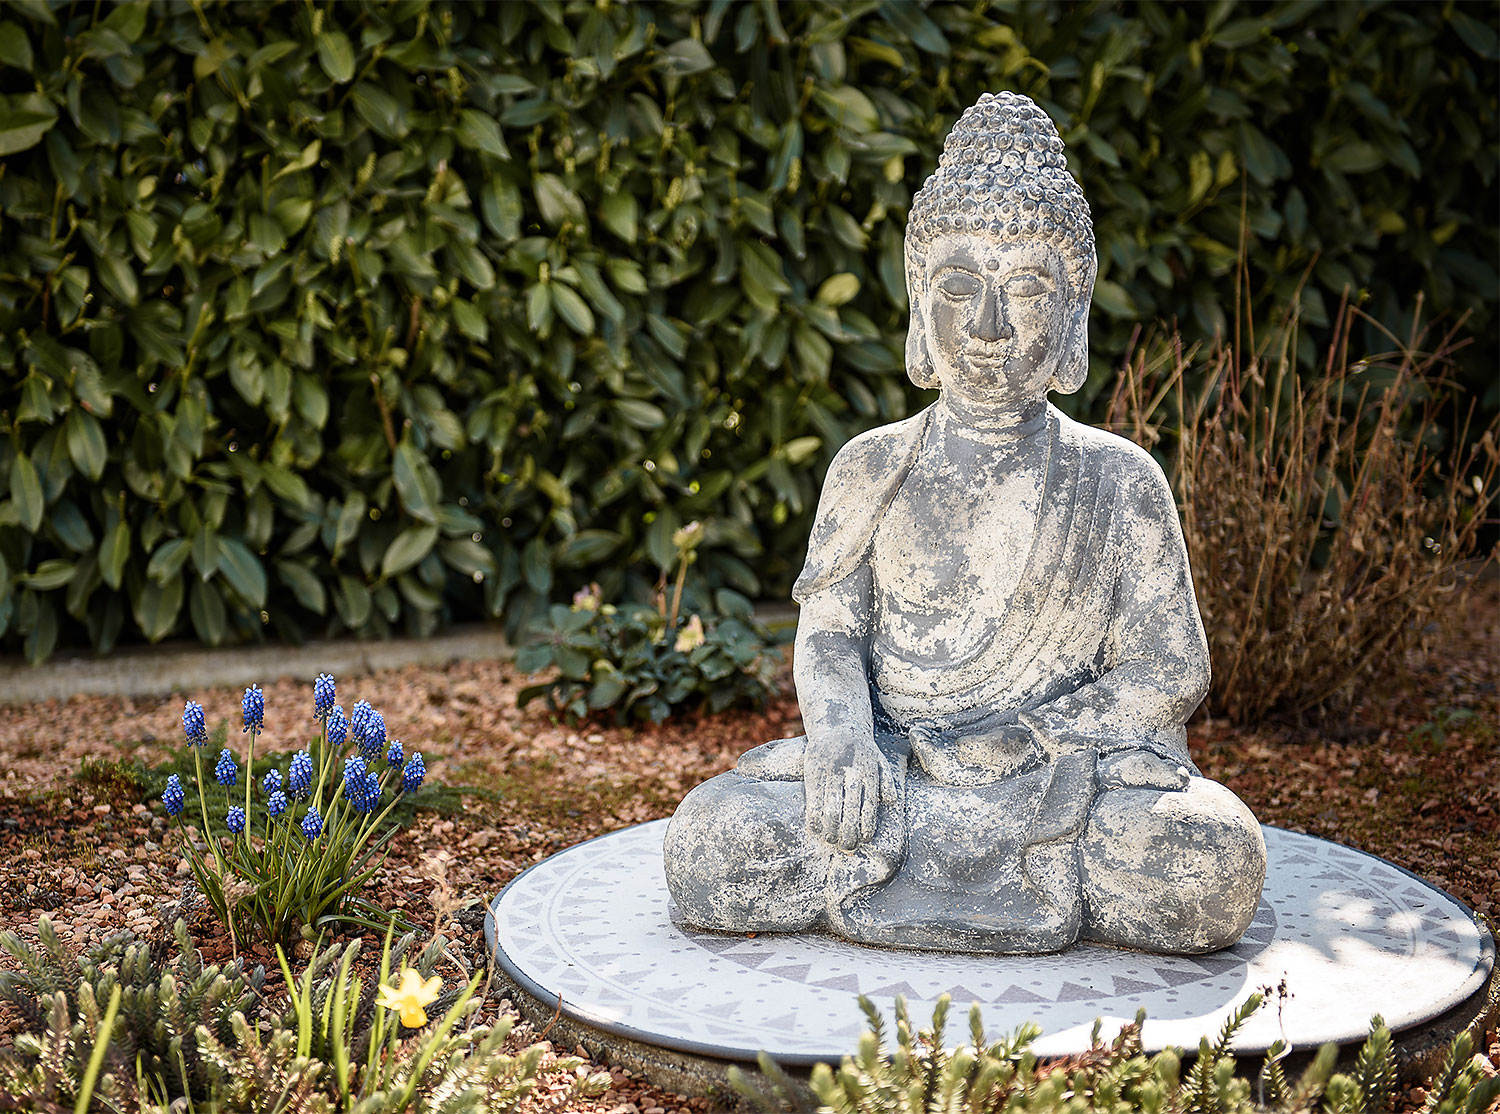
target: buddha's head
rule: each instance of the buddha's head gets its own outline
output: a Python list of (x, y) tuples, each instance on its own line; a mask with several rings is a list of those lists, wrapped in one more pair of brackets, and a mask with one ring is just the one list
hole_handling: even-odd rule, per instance
[(1069, 394), (1082, 386), (1087, 373), (1087, 318), (1097, 266), (1090, 210), (1063, 157), (1063, 144), (1050, 118), (1026, 96), (987, 93), (961, 116), (946, 139), (939, 166), (913, 198), (905, 236), (907, 280), (911, 311), (906, 357), (908, 375), (921, 387), (944, 387), (981, 403), (1010, 406), (1041, 399), (1049, 389)]

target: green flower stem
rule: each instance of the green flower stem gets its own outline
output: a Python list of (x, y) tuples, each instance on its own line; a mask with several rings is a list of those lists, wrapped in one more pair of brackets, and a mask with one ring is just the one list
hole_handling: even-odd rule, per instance
[(350, 854), (348, 859), (351, 863), (357, 859), (360, 851), (369, 837), (395, 806), (401, 795), (398, 793), (372, 821), (360, 836)]
[(329, 744), (327, 734), (327, 722), (325, 717), (322, 724), (322, 729), (318, 746), (318, 775), (314, 793), (314, 805), (321, 813), (323, 808), (322, 794), (328, 774), (333, 749)]
[[(216, 840), (212, 836), (206, 809), (206, 803), (201, 765), (201, 746), (192, 746), (195, 762), (196, 780), (200, 801), (200, 812), (203, 823), (203, 834), (205, 841), (212, 850), (221, 874), (225, 868), (225, 864)], [(192, 840), (185, 836), (185, 843), (192, 849)]]
[(244, 811), (246, 820), (244, 833), (246, 847), (250, 847), (250, 829), (249, 824), (252, 784), (254, 777), (254, 769), (253, 765), (256, 740), (259, 730), (252, 728), (246, 762), (245, 775)]

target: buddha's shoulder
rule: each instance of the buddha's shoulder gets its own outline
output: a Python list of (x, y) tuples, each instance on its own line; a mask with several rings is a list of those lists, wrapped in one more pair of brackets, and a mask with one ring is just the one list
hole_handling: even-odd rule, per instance
[(1147, 450), (1134, 442), (1110, 431), (1076, 421), (1059, 412), (1060, 435), (1079, 445), (1083, 452), (1085, 469), (1097, 476), (1103, 485), (1100, 495), (1119, 504), (1137, 506), (1143, 512), (1159, 514), (1176, 505), (1166, 476), (1160, 464)]
[(860, 433), (843, 445), (836, 454), (830, 468), (830, 473), (850, 477), (878, 478), (902, 468), (910, 461), (925, 428), (928, 418), (928, 411), (924, 410), (907, 418)]
[(1095, 465), (1103, 467), (1122, 478), (1165, 482), (1165, 476), (1159, 463), (1147, 450), (1129, 439), (1102, 428), (1073, 420), (1060, 411), (1056, 411), (1061, 436), (1079, 445), (1087, 454)]

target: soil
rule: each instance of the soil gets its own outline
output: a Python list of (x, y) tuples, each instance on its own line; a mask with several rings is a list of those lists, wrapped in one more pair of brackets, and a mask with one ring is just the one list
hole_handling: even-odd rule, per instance
[[(425, 755), (430, 786), (462, 787), (451, 810), (422, 810), (398, 836), (369, 896), (451, 939), (449, 980), (484, 966), (483, 904), (526, 866), (578, 841), (669, 814), (690, 787), (727, 768), (750, 745), (801, 731), (788, 670), (779, 696), (765, 711), (677, 719), (659, 727), (567, 726), (555, 721), (538, 702), (520, 711), (515, 696), (530, 679), (506, 663), (463, 663), (441, 668), (408, 668), (340, 679), (340, 703), (366, 698), (383, 711), (390, 732)], [(1364, 694), (1347, 713), (1315, 723), (1240, 728), (1203, 718), (1189, 725), (1189, 746), (1204, 774), (1228, 785), (1267, 823), (1328, 838), (1385, 857), (1442, 887), (1493, 922), (1500, 914), (1500, 588), (1493, 579), (1480, 589), (1463, 627), (1444, 635), (1411, 682)], [(77, 948), (122, 928), (163, 941), (177, 915), (184, 915), (208, 960), (228, 960), (233, 944), (185, 887), (191, 875), (158, 800), (142, 802), (141, 783), (120, 760), (158, 767), (174, 761), (181, 747), (182, 699), (201, 700), (211, 723), (239, 715), (239, 691), (197, 689), (184, 677), (179, 696), (161, 700), (82, 697), (0, 710), (0, 928), (34, 941), (40, 915), (49, 915), (65, 943)], [(616, 1069), (607, 1095), (565, 1107), (600, 1114), (657, 1114), (710, 1109), (706, 1098), (668, 1094)], [(260, 747), (290, 751), (304, 744), (311, 712), (311, 684), (280, 682), (265, 687), (266, 728)], [(20, 1016), (0, 1005), (0, 1046), (16, 1036)], [(1492, 1026), (1480, 1047), (1491, 1064), (1500, 1063), (1500, 1033)], [(567, 1088), (568, 1073), (552, 1071), (538, 1093), (544, 1099)], [(510, 1003), (490, 998), (480, 1018), (490, 1021)], [(276, 971), (274, 954), (252, 947), (250, 957)], [(1405, 1094), (1408, 1109), (1424, 1097), (1416, 1085)], [(520, 1024), (520, 1040), (538, 1036)], [(229, 744), (244, 753), (237, 731)]]

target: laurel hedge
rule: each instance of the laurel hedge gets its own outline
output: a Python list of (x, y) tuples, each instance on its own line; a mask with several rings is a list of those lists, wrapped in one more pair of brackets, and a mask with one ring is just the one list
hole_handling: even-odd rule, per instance
[[(795, 574), (823, 466), (851, 432), (904, 415), (919, 398), (901, 374), (903, 215), (954, 117), (983, 91), (1011, 87), (1035, 97), (1056, 118), (1095, 213), (1101, 264), (1093, 318), (1096, 373), (1074, 409), (1094, 409), (1135, 323), (1162, 317), (1201, 337), (1230, 315), (1243, 210), (1251, 290), (1262, 307), (1301, 293), (1305, 359), (1345, 287), (1379, 317), (1424, 295), (1488, 337), (1496, 314), (1496, 15), (1494, 6), (1338, 4), (730, 3), (213, 3), (8, 0), (0, 16), (0, 646), (43, 660), (59, 645), (193, 635), (205, 642), (432, 630), (452, 619), (503, 615), (513, 627), (544, 602), (596, 578), (613, 594), (647, 586), (673, 558), (672, 532), (691, 519), (707, 524), (698, 567), (709, 584), (777, 595)], [(1492, 391), (1493, 340), (1475, 347), (1471, 381)]]

